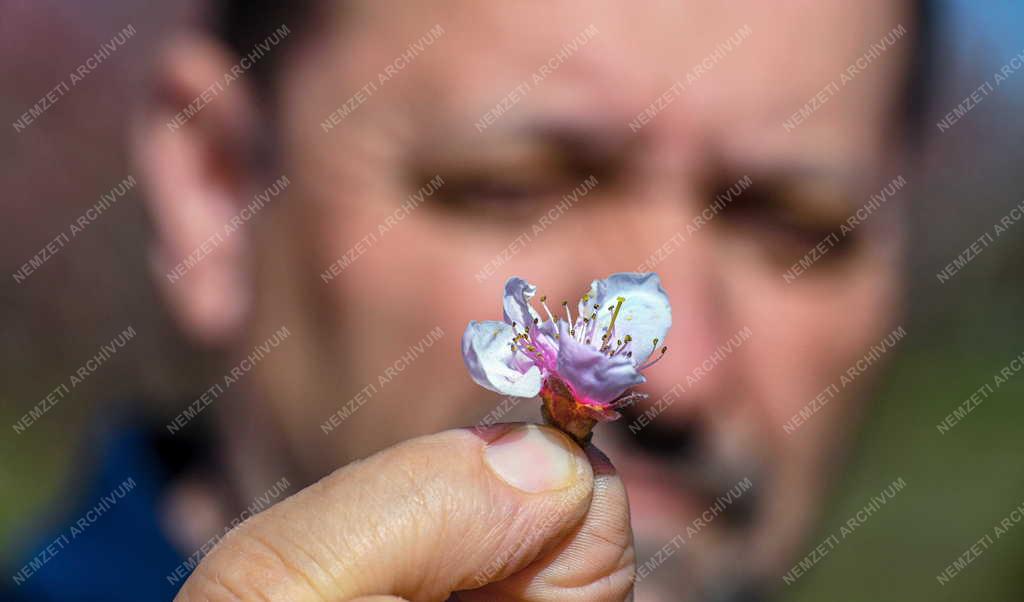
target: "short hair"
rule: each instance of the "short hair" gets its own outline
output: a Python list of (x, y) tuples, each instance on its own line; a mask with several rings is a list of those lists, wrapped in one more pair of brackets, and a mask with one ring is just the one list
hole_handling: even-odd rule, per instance
[[(316, 21), (317, 11), (327, 3), (315, 0), (220, 0), (214, 22), (217, 35), (239, 56), (244, 56), (273, 31), (286, 24), (290, 30), (308, 32)], [(912, 44), (905, 84), (897, 101), (899, 105), (896, 115), (911, 140), (918, 141), (923, 137), (927, 127), (929, 101), (936, 86), (936, 68), (937, 3), (933, 0), (908, 0), (911, 5), (911, 22), (913, 26)], [(289, 50), (285, 47), (262, 58), (250, 70), (259, 92), (272, 94), (272, 83), (275, 70)], [(295, 46), (294, 39), (288, 44)]]
[[(223, 41), (239, 56), (244, 56), (275, 30), (285, 24), (291, 32), (304, 31), (313, 19), (313, 14), (319, 4), (325, 3), (313, 0), (222, 0), (217, 5), (216, 12), (213, 16), (213, 26), (218, 37)], [(260, 80), (266, 82), (280, 60), (278, 49), (256, 61), (250, 71)], [(287, 46), (282, 50), (287, 54)]]

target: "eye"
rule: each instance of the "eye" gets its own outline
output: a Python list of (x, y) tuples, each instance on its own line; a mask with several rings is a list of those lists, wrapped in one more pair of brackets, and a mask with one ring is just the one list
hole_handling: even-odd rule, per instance
[(505, 135), (483, 142), (478, 141), (432, 152), (419, 160), (417, 173), (440, 173), (446, 181), (435, 207), (462, 217), (503, 223), (531, 221), (550, 209), (566, 195), (586, 193), (594, 186), (588, 183), (596, 178), (604, 191), (615, 184), (621, 154), (617, 150), (623, 145), (607, 141), (591, 132), (568, 133), (556, 128), (536, 129)]
[(571, 192), (583, 178), (579, 176), (577, 166), (568, 161), (567, 155), (550, 149), (513, 145), (506, 147), (492, 148), (475, 156), (464, 157), (456, 162), (450, 162), (439, 171), (445, 179), (445, 185), (440, 191), (438, 208), (469, 218), (506, 222), (531, 220), (558, 201), (562, 196)]
[(546, 198), (557, 194), (557, 182), (551, 179), (539, 179), (527, 176), (518, 176), (511, 167), (506, 173), (455, 172), (445, 178), (446, 184), (439, 198), (445, 209), (471, 217), (513, 219), (525, 218), (536, 210)]
[(714, 188), (714, 201), (725, 205), (721, 215), (723, 223), (762, 246), (766, 255), (781, 264), (788, 264), (798, 259), (814, 247), (824, 242), (829, 248), (827, 259), (834, 260), (847, 254), (859, 242), (860, 236), (856, 229), (846, 231), (843, 226), (855, 207), (848, 194), (838, 183), (819, 181), (803, 181), (763, 178), (750, 178), (750, 185), (744, 189), (736, 184), (743, 179), (718, 180)]

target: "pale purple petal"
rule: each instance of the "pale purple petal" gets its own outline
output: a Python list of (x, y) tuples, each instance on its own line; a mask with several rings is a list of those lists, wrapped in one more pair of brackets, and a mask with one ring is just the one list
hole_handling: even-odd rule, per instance
[[(555, 337), (556, 332), (537, 327), (533, 327), (530, 332), (532, 344), (537, 348), (540, 357), (536, 358), (535, 362), (542, 370), (542, 372), (556, 372), (559, 346), (557, 339)], [(558, 328), (549, 321), (547, 323), (553, 330)]]
[(540, 317), (529, 303), (536, 293), (536, 287), (520, 277), (510, 277), (506, 283), (503, 301), (503, 313), (505, 321), (510, 324), (515, 323), (525, 330), (534, 323), (534, 319)]
[(569, 325), (562, 320), (560, 327), (558, 366), (558, 374), (573, 390), (581, 402), (591, 401), (601, 403), (611, 402), (628, 388), (645, 382), (645, 378), (639, 373), (631, 360), (623, 355), (608, 357), (593, 346), (575, 340), (569, 333)]
[(540, 369), (523, 354), (512, 351), (510, 347), (514, 337), (513, 330), (509, 324), (497, 321), (471, 321), (467, 327), (462, 340), (462, 349), (464, 360), (474, 381), (485, 388), (503, 394), (518, 397), (534, 397), (540, 392), (542, 378)]
[[(627, 335), (633, 337), (628, 349), (633, 352), (632, 359), (635, 366), (644, 363), (652, 352), (663, 344), (672, 323), (671, 310), (668, 297), (656, 273), (617, 273), (604, 280), (594, 281), (592, 287), (596, 292), (595, 304), (599, 304), (598, 317), (598, 328), (595, 337), (595, 343), (610, 322), (612, 314), (608, 307), (615, 306), (618, 296), (625, 299), (615, 323), (615, 332), (609, 344), (613, 346)], [(653, 342), (655, 338), (659, 341), (657, 347)]]

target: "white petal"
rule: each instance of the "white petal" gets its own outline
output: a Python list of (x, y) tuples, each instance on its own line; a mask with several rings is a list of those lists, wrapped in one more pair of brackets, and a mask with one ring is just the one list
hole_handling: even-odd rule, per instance
[(631, 348), (633, 365), (641, 365), (657, 347), (653, 343), (654, 338), (659, 341), (658, 346), (662, 345), (672, 324), (671, 309), (668, 297), (655, 273), (627, 273), (616, 273), (603, 280), (595, 281), (592, 286), (596, 289), (596, 299), (593, 303), (601, 305), (598, 311), (598, 327), (593, 338), (595, 345), (610, 322), (612, 314), (608, 307), (615, 305), (619, 296), (625, 299), (615, 323), (615, 335), (609, 344), (614, 346), (617, 339), (623, 339), (628, 333), (632, 338)]
[(509, 324), (496, 321), (471, 321), (467, 327), (462, 340), (462, 350), (464, 360), (474, 381), (488, 389), (502, 394), (527, 398), (536, 396), (540, 392), (542, 378), (540, 369), (521, 353), (513, 352), (510, 346), (514, 337), (513, 330)]

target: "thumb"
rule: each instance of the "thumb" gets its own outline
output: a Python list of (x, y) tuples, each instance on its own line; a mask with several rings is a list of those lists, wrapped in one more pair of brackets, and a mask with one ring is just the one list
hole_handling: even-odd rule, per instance
[(590, 508), (594, 490), (594, 471), (584, 453), (560, 431), (535, 425), (501, 425), (483, 430), (455, 430), (410, 440), (347, 466), (237, 527), (205, 558), (180, 591), (178, 600), (236, 599), (347, 600), (363, 596), (392, 595), (411, 600), (445, 600), (452, 591), (474, 589), (503, 580), (531, 564), (577, 530)]
[(518, 601), (545, 602), (619, 602), (630, 597), (635, 569), (635, 559), (625, 487), (615, 468), (604, 454), (591, 444), (585, 449), (594, 472), (594, 484), (590, 507), (584, 519), (571, 534), (524, 569), (509, 577), (476, 590), (459, 594), (459, 602), (495, 602)]

